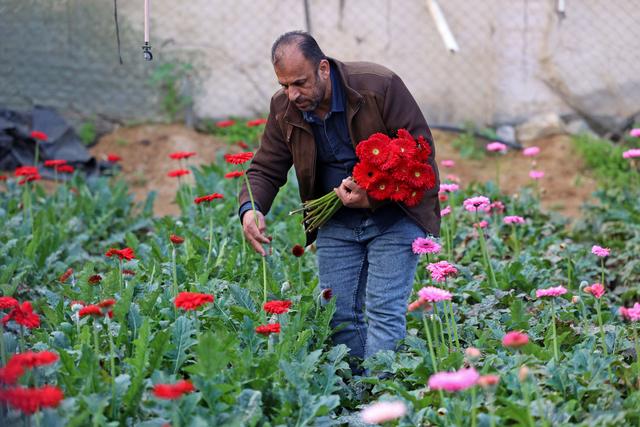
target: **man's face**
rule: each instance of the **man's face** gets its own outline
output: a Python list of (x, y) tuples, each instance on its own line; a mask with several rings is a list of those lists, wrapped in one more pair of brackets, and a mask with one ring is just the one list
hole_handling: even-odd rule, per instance
[(289, 47), (283, 52), (281, 57), (274, 67), (278, 81), (283, 88), (290, 101), (301, 111), (314, 111), (324, 99), (327, 93), (327, 88), (330, 83), (329, 70), (329, 64), (327, 60), (322, 60), (317, 68), (301, 54), (297, 47)]

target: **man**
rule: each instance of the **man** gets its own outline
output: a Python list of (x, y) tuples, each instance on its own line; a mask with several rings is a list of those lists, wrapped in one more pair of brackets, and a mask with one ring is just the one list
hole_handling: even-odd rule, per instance
[[(428, 162), (437, 174), (431, 132), (415, 101), (399, 77), (385, 67), (365, 62), (344, 63), (325, 56), (309, 33), (295, 31), (279, 36), (272, 48), (272, 62), (281, 89), (272, 97), (268, 119), (260, 145), (247, 172), (256, 205), (258, 228), (246, 186), (240, 194), (240, 214), (245, 236), (257, 253), (266, 256), (264, 245), (269, 243), (264, 219), (280, 187), (286, 182), (288, 169), (294, 165), (302, 201), (311, 200), (334, 190), (345, 206), (317, 231), (317, 253), (321, 289), (330, 288), (337, 301), (332, 327), (338, 327), (333, 336), (334, 343), (345, 343), (355, 357), (366, 358), (381, 350), (394, 350), (406, 333), (406, 310), (418, 259), (411, 249), (412, 240), (425, 234), (439, 235), (440, 211), (437, 196), (438, 186), (427, 192), (419, 205), (411, 208), (396, 203), (374, 201), (349, 177), (357, 159), (354, 146), (377, 131), (395, 137), (398, 129), (405, 128), (415, 137), (423, 136), (430, 142), (433, 152)], [(307, 245), (316, 240), (316, 233), (307, 233)]]

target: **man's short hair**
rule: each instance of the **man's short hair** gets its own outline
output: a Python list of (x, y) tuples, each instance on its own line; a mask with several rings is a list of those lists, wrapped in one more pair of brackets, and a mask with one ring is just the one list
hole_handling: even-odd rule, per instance
[(322, 60), (327, 58), (320, 48), (315, 39), (308, 33), (304, 31), (290, 31), (278, 37), (272, 46), (271, 55), (272, 64), (274, 65), (279, 61), (282, 54), (282, 48), (286, 46), (290, 46), (294, 45), (298, 47), (304, 58), (311, 62), (314, 67), (317, 68), (321, 60)]

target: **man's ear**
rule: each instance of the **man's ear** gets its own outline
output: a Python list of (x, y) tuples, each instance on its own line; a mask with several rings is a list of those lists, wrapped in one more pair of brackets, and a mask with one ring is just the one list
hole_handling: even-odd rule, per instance
[(330, 65), (328, 60), (326, 59), (322, 59), (319, 64), (318, 67), (318, 75), (324, 79), (328, 79), (330, 75)]

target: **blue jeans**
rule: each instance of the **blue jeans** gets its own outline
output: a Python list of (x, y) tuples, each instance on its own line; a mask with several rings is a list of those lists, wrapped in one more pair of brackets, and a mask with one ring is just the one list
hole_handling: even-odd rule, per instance
[(405, 215), (390, 225), (385, 227), (376, 224), (369, 216), (360, 214), (356, 221), (342, 222), (333, 218), (320, 228), (316, 242), (320, 284), (321, 289), (330, 288), (336, 301), (336, 311), (330, 324), (335, 330), (333, 336), (334, 345), (342, 343), (350, 348), (350, 354), (365, 359), (381, 350), (396, 350), (398, 342), (406, 336), (406, 317), (408, 298), (411, 291), (418, 258), (412, 251), (411, 244), (415, 238), (424, 236), (424, 232), (418, 225)]

